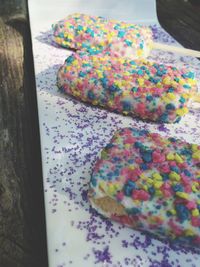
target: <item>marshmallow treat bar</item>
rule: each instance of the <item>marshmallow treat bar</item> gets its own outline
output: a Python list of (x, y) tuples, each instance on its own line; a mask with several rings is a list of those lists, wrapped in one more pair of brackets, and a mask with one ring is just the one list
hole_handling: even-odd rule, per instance
[(54, 37), (54, 41), (65, 48), (69, 48), (77, 50), (85, 50), (91, 54), (95, 54), (100, 52), (106, 49), (114, 51), (116, 55), (125, 56), (130, 56), (134, 58), (143, 58), (147, 57), (151, 49), (152, 43), (152, 32), (148, 27), (122, 22), (115, 20), (110, 20), (100, 17), (96, 16), (92, 16), (76, 13), (78, 14), (73, 14), (53, 25)]
[(176, 138), (164, 138), (157, 134), (142, 130), (126, 128), (115, 133), (114, 137), (101, 153), (101, 157), (97, 161), (93, 171), (90, 185), (89, 198), (93, 207), (102, 215), (117, 221), (134, 229), (150, 233), (159, 238), (180, 241), (184, 244), (200, 245), (200, 146), (175, 139)]
[(99, 106), (115, 112), (141, 118), (139, 119), (168, 123), (178, 122), (188, 111), (187, 106), (190, 96), (196, 88), (196, 83), (193, 73), (185, 69), (179, 70), (175, 67), (166, 66), (162, 64), (154, 63), (146, 61), (135, 61), (123, 58), (115, 57), (108, 55), (96, 55), (92, 56), (83, 52), (79, 52), (68, 57), (58, 73), (57, 82), (59, 88), (64, 92), (90, 104)]

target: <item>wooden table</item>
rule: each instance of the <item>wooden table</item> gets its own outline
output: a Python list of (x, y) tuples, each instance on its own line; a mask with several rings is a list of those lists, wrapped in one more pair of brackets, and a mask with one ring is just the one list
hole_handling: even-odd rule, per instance
[[(47, 263), (45, 224), (40, 146), (36, 95), (29, 23), (27, 9), (27, 4), (25, 0), (0, 0), (0, 266), (4, 267), (39, 266), (46, 267)], [(188, 48), (200, 50), (200, 1), (196, 0), (187, 1), (179, 0), (157, 0), (158, 17), (161, 24), (171, 35), (181, 43)]]

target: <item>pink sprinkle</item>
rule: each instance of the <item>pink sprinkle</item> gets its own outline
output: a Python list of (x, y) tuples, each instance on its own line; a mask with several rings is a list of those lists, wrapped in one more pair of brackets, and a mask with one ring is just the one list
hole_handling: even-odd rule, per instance
[(123, 201), (122, 200), (124, 197), (124, 193), (122, 192), (118, 192), (116, 196), (119, 201)]
[(177, 166), (177, 163), (174, 161), (170, 161), (169, 164), (172, 168), (173, 167)]
[(200, 226), (200, 218), (196, 217), (192, 217), (191, 220), (193, 226), (198, 227)]
[(164, 173), (169, 173), (170, 171), (170, 169), (167, 163), (165, 164), (161, 167), (161, 171)]
[(153, 151), (153, 155), (152, 153), (153, 158), (153, 162), (158, 163), (164, 162), (165, 160), (165, 155), (163, 154), (159, 151)]
[(135, 200), (142, 200), (144, 201), (149, 200), (150, 196), (149, 193), (145, 192), (147, 191), (141, 190), (133, 190), (132, 194), (132, 198)]
[(195, 209), (197, 206), (195, 202), (196, 201), (188, 201), (188, 203), (186, 205), (187, 208), (191, 210), (191, 209)]
[(127, 139), (123, 141), (127, 144), (131, 144), (135, 143), (136, 139), (131, 136), (129, 136), (126, 138)]
[(186, 185), (185, 188), (185, 192), (187, 193), (191, 193), (192, 192), (191, 187), (191, 185)]

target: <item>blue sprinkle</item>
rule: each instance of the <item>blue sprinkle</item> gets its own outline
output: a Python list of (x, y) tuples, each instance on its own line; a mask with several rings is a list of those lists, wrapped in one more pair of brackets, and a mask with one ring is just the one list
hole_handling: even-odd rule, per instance
[(179, 184), (175, 184), (177, 185), (173, 185), (172, 187), (175, 193), (176, 192), (183, 192), (184, 190), (183, 191), (183, 186)]
[(132, 207), (134, 208), (128, 209), (127, 208), (127, 213), (130, 214), (135, 215), (139, 213), (140, 213), (140, 209), (136, 208)]
[(75, 60), (73, 56), (69, 56), (65, 61), (65, 63), (71, 63)]
[(88, 94), (88, 98), (92, 100), (96, 99), (95, 98), (95, 94), (91, 91), (89, 91)]
[(175, 76), (174, 81), (179, 82), (180, 80), (180, 79), (176, 77)]
[(61, 31), (58, 35), (59, 37), (64, 38), (64, 33), (62, 32)]
[(157, 205), (156, 208), (156, 209), (160, 209), (161, 207), (161, 205)]
[(182, 204), (176, 204), (175, 207), (177, 214), (177, 215), (181, 222), (183, 222), (189, 218), (190, 214), (189, 209), (188, 211), (187, 207)]
[(181, 75), (183, 76), (181, 77), (185, 78), (189, 78), (194, 79), (194, 73), (193, 72), (189, 72)]
[(132, 42), (128, 40), (125, 40), (125, 43), (129, 46), (133, 45), (132, 44)]
[(170, 169), (175, 172), (178, 173), (180, 173), (180, 169), (176, 166), (171, 166)]
[(125, 31), (122, 31), (122, 30), (118, 32), (118, 37), (123, 38), (125, 34)]
[(141, 43), (140, 46), (141, 49), (145, 48), (144, 47), (143, 43)]
[(111, 143), (109, 143), (108, 145), (107, 143), (106, 149), (109, 149), (115, 146)]
[(167, 92), (174, 92), (174, 88), (173, 87), (169, 87), (171, 88), (168, 88)]
[(184, 103), (186, 102), (186, 99), (181, 96), (180, 100), (179, 101), (179, 102)]
[(152, 95), (148, 95), (147, 97), (146, 95), (146, 99), (149, 101), (152, 101), (153, 100), (153, 96)]
[(127, 101), (124, 101), (123, 104), (123, 110), (126, 111), (130, 111), (131, 109), (131, 103)]
[(79, 77), (85, 77), (87, 74), (84, 72), (80, 71), (79, 73)]
[(165, 173), (162, 174), (163, 181), (165, 181), (169, 180), (169, 175)]
[(192, 87), (190, 85), (186, 84), (184, 84), (183, 87), (187, 89), (190, 89)]
[(131, 196), (132, 194), (132, 192), (134, 188), (133, 188), (130, 186), (126, 184), (126, 186), (125, 184), (123, 189), (126, 196)]
[(141, 130), (140, 132), (140, 136), (143, 136), (149, 133), (148, 132), (147, 130)]
[(160, 121), (163, 122), (167, 122), (168, 116), (168, 114), (167, 113), (163, 113), (160, 117)]
[(79, 31), (83, 30), (83, 26), (79, 25), (78, 24), (77, 30)]
[(181, 116), (180, 116), (176, 118), (175, 123), (176, 123), (180, 122), (181, 118)]
[(134, 87), (130, 90), (133, 92), (137, 92), (138, 88), (136, 87)]
[(106, 87), (108, 82), (108, 79), (104, 77), (105, 78), (102, 78), (100, 79), (102, 83), (103, 87)]
[(141, 76), (145, 73), (141, 70), (138, 70), (137, 73), (137, 74)]
[(136, 188), (136, 185), (134, 181), (130, 180), (127, 181), (127, 185), (128, 185), (134, 189)]
[(114, 92), (115, 92), (119, 91), (119, 87), (115, 85), (113, 85), (109, 87), (109, 91)]
[(175, 110), (175, 108), (174, 104), (170, 103), (166, 105), (166, 109), (169, 110)]
[(92, 175), (91, 182), (94, 187), (96, 187), (97, 183), (97, 179), (93, 176)]
[(142, 147), (142, 143), (141, 143), (137, 141), (136, 141), (134, 145), (136, 149), (137, 148), (141, 148)]
[(140, 166), (141, 171), (142, 170), (146, 170), (149, 169), (148, 165), (144, 163), (143, 162)]
[(170, 137), (169, 140), (171, 142), (176, 142), (177, 141), (176, 138), (172, 137)]
[(187, 155), (185, 156), (189, 155), (191, 158), (192, 152), (190, 149), (184, 148), (185, 149), (181, 149), (180, 151), (182, 155)]
[(184, 174), (189, 177), (193, 176), (192, 175), (186, 168), (184, 171)]
[(150, 150), (148, 151), (142, 152), (142, 155), (141, 156), (144, 162), (148, 163), (152, 161), (152, 151)]
[(121, 161), (120, 157), (115, 156), (114, 158), (113, 156), (113, 160), (116, 161), (114, 162)]
[(131, 65), (136, 65), (136, 62), (132, 60), (129, 62)]
[(155, 188), (152, 186), (148, 188), (148, 191), (152, 196), (155, 192)]

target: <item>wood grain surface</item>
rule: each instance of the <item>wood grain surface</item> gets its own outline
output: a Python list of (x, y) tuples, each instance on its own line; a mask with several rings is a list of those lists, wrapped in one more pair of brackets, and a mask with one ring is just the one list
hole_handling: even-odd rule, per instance
[(26, 1), (0, 1), (0, 10), (1, 14), (0, 23), (0, 267), (43, 266), (47, 266), (44, 213), (40, 148), (35, 87), (29, 25), (26, 10)]
[[(27, 4), (25, 0), (0, 0), (0, 267), (30, 267), (47, 266), (46, 239), (42, 177), (39, 133), (36, 95), (29, 23), (27, 12)], [(161, 24), (170, 34), (187, 48), (200, 50), (200, 1), (196, 0), (185, 1), (183, 0), (157, 0), (157, 7), (158, 17)]]

